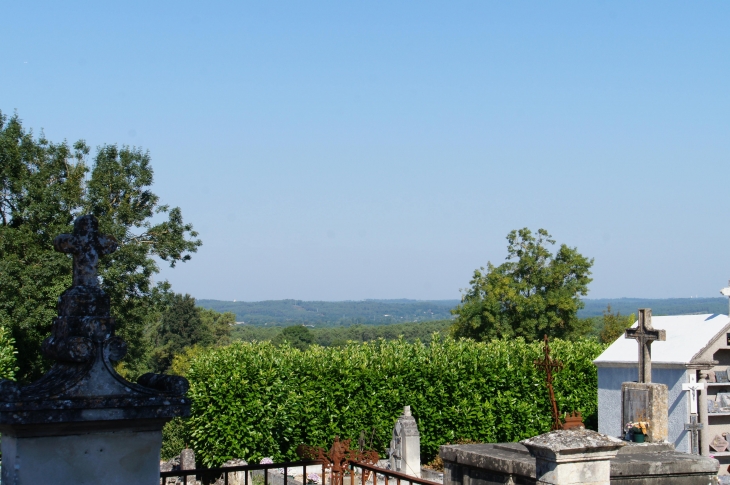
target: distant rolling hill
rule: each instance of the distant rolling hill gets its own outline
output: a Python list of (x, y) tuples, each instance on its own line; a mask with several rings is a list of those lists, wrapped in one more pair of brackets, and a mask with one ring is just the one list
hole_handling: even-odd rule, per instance
[[(277, 300), (254, 302), (239, 302), (215, 300), (196, 300), (199, 306), (213, 309), (220, 312), (234, 312), (237, 321), (256, 326), (283, 326), (295, 324), (302, 324), (320, 327), (363, 325), (386, 325), (409, 322), (416, 322), (451, 319), (450, 310), (459, 304), (459, 300), (374, 300), (327, 302), (321, 301)], [(617, 311), (624, 315), (635, 314), (638, 308), (651, 308), (654, 315), (670, 315), (700, 313), (728, 313), (728, 300), (722, 297), (708, 298), (646, 299), (634, 298), (606, 299), (584, 299), (585, 307), (577, 314), (582, 318), (600, 316), (610, 303), (613, 312)]]
[(459, 300), (444, 300), (424, 301), (404, 299), (400, 300), (375, 300), (328, 302), (318, 301), (280, 300), (253, 302), (239, 302), (212, 300), (197, 300), (198, 305), (221, 312), (233, 312), (236, 316), (236, 321), (258, 326), (263, 325), (276, 325), (307, 324), (317, 326), (343, 326), (360, 324), (371, 325), (384, 325), (408, 322), (415, 322), (447, 319), (451, 318), (450, 309), (458, 304)]
[(728, 299), (724, 297), (712, 297), (710, 298), (690, 298), (656, 299), (625, 298), (615, 299), (584, 299), (585, 307), (577, 313), (581, 318), (596, 316), (600, 316), (610, 303), (613, 313), (617, 311), (624, 315), (636, 313), (639, 308), (651, 308), (653, 315), (671, 315), (709, 313), (714, 314), (728, 314)]

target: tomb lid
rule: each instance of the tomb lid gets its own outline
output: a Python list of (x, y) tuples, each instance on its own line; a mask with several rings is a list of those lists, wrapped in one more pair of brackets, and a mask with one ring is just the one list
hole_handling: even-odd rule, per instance
[(558, 430), (549, 432), (520, 442), (528, 448), (531, 452), (536, 449), (547, 451), (558, 454), (582, 453), (591, 451), (612, 450), (625, 446), (626, 443), (622, 440), (590, 430), (584, 429), (571, 429), (569, 430)]
[[(666, 330), (666, 340), (657, 345), (652, 345), (651, 352), (652, 365), (661, 364), (670, 364), (685, 365), (693, 361), (710, 344), (719, 338), (725, 338), (725, 333), (730, 331), (730, 320), (727, 315), (719, 314), (703, 314), (697, 315), (652, 316), (652, 327)], [(593, 362), (599, 367), (607, 367), (618, 364), (630, 364), (635, 366), (638, 360), (636, 340), (627, 339), (622, 336), (614, 342), (597, 358)], [(631, 327), (636, 329), (638, 321)]]

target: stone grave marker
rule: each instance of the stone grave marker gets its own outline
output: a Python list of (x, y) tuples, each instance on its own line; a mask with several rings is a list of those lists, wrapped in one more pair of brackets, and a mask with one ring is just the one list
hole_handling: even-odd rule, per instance
[(419, 478), (421, 477), (420, 449), (420, 435), (415, 418), (412, 415), (410, 406), (404, 406), (403, 414), (398, 418), (393, 429), (392, 438), (389, 449), (390, 455), (390, 469), (404, 473)]
[(646, 438), (647, 442), (657, 442), (666, 441), (668, 434), (668, 387), (663, 384), (656, 384), (651, 382), (651, 343), (656, 340), (662, 341), (666, 339), (666, 331), (654, 329), (651, 324), (651, 309), (639, 309), (639, 318), (637, 328), (626, 329), (625, 338), (636, 339), (638, 344), (638, 382), (622, 382), (622, 430), (626, 430), (626, 423), (640, 421), (649, 421), (649, 428)]

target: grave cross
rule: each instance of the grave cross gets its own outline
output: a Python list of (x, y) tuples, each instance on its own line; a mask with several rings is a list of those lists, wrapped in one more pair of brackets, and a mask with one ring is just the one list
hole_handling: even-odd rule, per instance
[(704, 383), (697, 383), (694, 371), (691, 371), (689, 378), (689, 383), (682, 383), (682, 391), (689, 391), (690, 399), (690, 423), (684, 425), (684, 429), (691, 432), (692, 453), (699, 454), (699, 445), (698, 432), (705, 426), (697, 421), (698, 404), (697, 393), (698, 390), (704, 389)]
[(646, 308), (638, 310), (639, 316), (637, 328), (628, 328), (625, 333), (625, 338), (637, 340), (639, 346), (638, 353), (638, 383), (651, 383), (651, 343), (656, 340), (662, 341), (666, 341), (666, 334), (665, 330), (654, 329), (651, 324), (651, 309)]
[(682, 383), (682, 391), (689, 391), (690, 399), (690, 414), (698, 414), (698, 404), (697, 391), (704, 389), (704, 383), (700, 383), (696, 382), (696, 376), (694, 375), (694, 371), (691, 372), (689, 378), (690, 379), (689, 383)]
[(118, 246), (117, 242), (113, 237), (99, 234), (98, 229), (98, 221), (94, 215), (86, 215), (75, 219), (73, 234), (61, 234), (54, 239), (54, 247), (56, 251), (73, 254), (73, 286), (98, 286), (97, 272), (99, 257), (114, 252)]
[(534, 361), (534, 365), (539, 369), (542, 369), (546, 374), (546, 379), (552, 411), (553, 423), (552, 430), (562, 429), (562, 425), (554, 394), (552, 369), (559, 370), (563, 367), (563, 363), (550, 358), (550, 350), (548, 342), (548, 336), (544, 335), (544, 359), (539, 359)]
[(692, 452), (694, 454), (699, 454), (699, 439), (698, 435), (699, 431), (705, 428), (703, 424), (697, 422), (697, 414), (690, 415), (690, 423), (684, 425), (684, 429), (691, 432)]

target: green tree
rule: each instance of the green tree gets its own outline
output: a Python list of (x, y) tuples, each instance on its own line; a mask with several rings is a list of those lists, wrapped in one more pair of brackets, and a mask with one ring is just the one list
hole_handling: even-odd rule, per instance
[(295, 325), (293, 326), (286, 327), (271, 341), (275, 345), (280, 345), (286, 342), (292, 347), (301, 350), (306, 350), (310, 345), (314, 343), (314, 338), (311, 332), (307, 328), (302, 325)]
[(66, 143), (53, 143), (24, 129), (17, 115), (8, 118), (0, 112), (0, 295), (0, 325), (10, 329), (18, 350), (18, 379), (25, 382), (38, 378), (49, 366), (40, 353), (41, 341), (49, 335), (58, 296), (71, 284), (71, 257), (54, 251), (52, 241), (56, 235), (71, 232), (73, 220), (80, 215), (92, 212), (99, 220), (100, 230), (115, 237), (120, 245), (118, 251), (101, 259), (99, 271), (102, 289), (110, 296), (118, 334), (127, 341), (129, 352), (122, 363), (128, 375), (133, 376), (145, 371), (150, 349), (144, 330), (158, 319), (161, 290), (152, 284), (152, 276), (159, 271), (155, 257), (174, 266), (178, 262), (188, 260), (201, 243), (191, 225), (184, 223), (180, 209), (161, 205), (157, 196), (150, 191), (153, 175), (149, 154), (136, 148), (107, 145), (99, 147), (90, 167), (87, 163), (89, 147), (81, 140), (71, 147)]
[(184, 295), (167, 292), (162, 298), (164, 302), (159, 321), (152, 332), (152, 339), (155, 348), (152, 353), (151, 364), (156, 372), (162, 372), (169, 371), (172, 364), (179, 357), (185, 360), (187, 355), (192, 355), (205, 347), (226, 345), (230, 343), (231, 326), (235, 323), (235, 315), (229, 312), (221, 313), (208, 309), (197, 307), (195, 299), (188, 294)]
[(457, 317), (452, 328), (453, 335), (484, 341), (499, 338), (525, 337), (528, 341), (540, 339), (546, 333), (549, 337), (574, 338), (584, 335), (590, 330), (586, 322), (577, 318), (577, 311), (584, 306), (580, 298), (587, 294), (593, 260), (583, 256), (575, 249), (562, 244), (554, 255), (548, 246), (556, 243), (545, 229), (538, 229), (536, 236), (527, 228), (511, 231), (508, 236), (508, 256), (506, 262), (498, 266), (488, 263), (487, 268), (481, 268), (475, 271), (469, 288), (462, 297), (462, 303), (451, 312)]
[(233, 325), (235, 325), (235, 314), (231, 312), (227, 312), (221, 313), (211, 309), (197, 307), (202, 323), (211, 337), (212, 343), (218, 346), (231, 344), (231, 333)]
[(181, 353), (187, 348), (197, 345), (208, 346), (213, 343), (213, 336), (205, 325), (195, 304), (195, 299), (188, 294), (184, 295), (171, 293), (166, 296), (166, 307), (163, 311), (154, 342), (155, 348), (152, 354), (153, 366), (156, 372), (164, 372), (169, 368), (175, 355)]
[(605, 311), (604, 309), (601, 324), (603, 325), (599, 335), (600, 342), (609, 344), (612, 343), (622, 335), (624, 334), (625, 330), (631, 326), (636, 320), (635, 313), (628, 316), (622, 316), (620, 312), (612, 313), (610, 303)]

